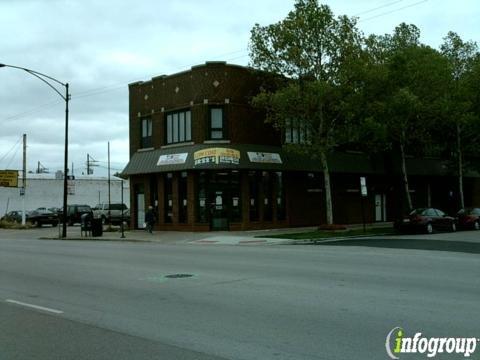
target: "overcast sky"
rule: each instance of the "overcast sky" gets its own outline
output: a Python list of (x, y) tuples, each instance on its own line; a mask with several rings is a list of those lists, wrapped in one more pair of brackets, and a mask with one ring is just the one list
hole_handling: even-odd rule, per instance
[[(147, 80), (154, 76), (174, 73), (211, 60), (224, 60), (230, 63), (247, 65), (249, 33), (254, 24), (268, 25), (284, 18), (293, 7), (294, 0), (138, 0), (134, 1), (88, 0), (0, 0), (0, 63), (25, 67), (47, 74), (64, 82), (70, 83), (72, 98), (70, 105), (70, 140), (69, 163), (74, 163), (75, 175), (85, 171), (87, 152), (105, 168), (107, 157), (107, 141), (111, 143), (112, 172), (123, 169), (128, 160), (128, 83), (139, 80)], [(7, 68), (0, 68), (0, 169), (21, 169), (21, 134), (26, 133), (28, 137), (28, 170), (35, 170), (38, 160), (53, 172), (63, 168), (64, 134), (64, 101), (47, 86), (25, 72)], [(324, 0), (337, 15), (359, 15), (359, 28), (365, 33), (388, 34), (401, 22), (413, 23), (421, 29), (423, 42), (437, 48), (448, 31), (455, 31), (464, 39), (480, 42), (480, 0), (402, 0)], [(97, 168), (96, 174), (105, 174), (105, 169)]]

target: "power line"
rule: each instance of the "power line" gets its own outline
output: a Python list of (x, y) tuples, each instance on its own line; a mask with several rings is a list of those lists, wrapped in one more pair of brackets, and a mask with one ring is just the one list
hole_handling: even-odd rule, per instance
[[(74, 97), (79, 98), (93, 96), (117, 90), (131, 83), (140, 80), (136, 79), (137, 80), (131, 80), (127, 83), (123, 82), (118, 84), (90, 90), (89, 91), (81, 92)], [(415, 6), (428, 1), (429, 0), (423, 0), (415, 3), (386, 12), (364, 19), (360, 19), (358, 22), (366, 21), (390, 14), (401, 10)], [(399, 3), (405, 0), (396, 0), (356, 14), (352, 16), (357, 16), (373, 12)], [(212, 58), (217, 58), (238, 53), (248, 51), (248, 49), (243, 49), (235, 51), (226, 53), (215, 56)], [(171, 71), (181, 70), (193, 66), (197, 64), (191, 64), (171, 69)], [(249, 53), (224, 60), (227, 61), (236, 60), (242, 58), (247, 57)]]
[[(89, 90), (75, 94), (75, 98), (80, 98), (99, 94), (116, 90), (119, 88), (122, 88), (130, 83), (135, 82), (140, 80), (138, 79), (132, 79), (127, 82), (123, 82)], [(245, 48), (238, 50), (213, 56), (213, 58), (220, 58), (226, 56), (248, 51), (249, 50)], [(197, 64), (191, 64), (189, 65), (185, 65), (176, 67), (171, 69), (170, 71), (182, 70), (189, 67), (195, 66)], [(227, 59), (227, 61), (236, 59), (247, 56), (249, 55), (243, 55), (238, 57)]]
[[(118, 168), (114, 168), (110, 167), (110, 170), (121, 171), (123, 171), (123, 169)], [(104, 169), (108, 170), (108, 166), (99, 165), (98, 167)]]
[(374, 8), (352, 15), (355, 17), (365, 14), (370, 13), (383, 8), (388, 7), (390, 6), (398, 3), (403, 1), (405, 0), (398, 0), (391, 2)]
[(13, 120), (15, 120), (31, 114), (36, 112), (40, 109), (53, 106), (61, 103), (60, 101), (50, 101), (52, 102), (45, 103), (24, 112), (4, 118), (4, 121)]
[(376, 15), (365, 19), (361, 19), (357, 22), (363, 22), (374, 19), (380, 17), (396, 12), (419, 5), (419, 4), (427, 2), (429, 0), (422, 0), (409, 5), (398, 8), (393, 10)]
[(18, 145), (22, 138), (23, 137), (19, 137), (19, 138), (15, 144), (1, 157), (3, 158), (0, 158), (0, 162), (4, 160), (13, 149)]
[(20, 148), (20, 146), (17, 146), (15, 151), (10, 159), (10, 160), (7, 165), (6, 168), (9, 168), (10, 166), (10, 165), (15, 158), (18, 153), (18, 152)]

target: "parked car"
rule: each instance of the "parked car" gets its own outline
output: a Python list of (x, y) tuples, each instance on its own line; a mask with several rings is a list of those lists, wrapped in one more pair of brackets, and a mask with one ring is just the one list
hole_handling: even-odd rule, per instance
[(441, 210), (433, 208), (418, 208), (410, 212), (409, 215), (395, 222), (394, 226), (398, 231), (413, 232), (425, 232), (429, 234), (436, 230), (456, 231), (456, 223), (455, 218), (447, 215)]
[(94, 218), (102, 219), (102, 223), (120, 224), (122, 216), (122, 209), (123, 213), (124, 219), (127, 218), (127, 213), (128, 209), (126, 205), (121, 203), (110, 203), (110, 207), (108, 203), (102, 203), (96, 205), (93, 209)]
[[(81, 223), (81, 216), (84, 214), (89, 214), (93, 217), (93, 212), (90, 206), (86, 205), (73, 204), (67, 206), (67, 217), (66, 222), (67, 220), (68, 225), (72, 226), (76, 223)], [(63, 222), (63, 208), (61, 208), (58, 213), (60, 221)]]
[(469, 229), (480, 230), (480, 208), (472, 207), (474, 208), (469, 208), (461, 209), (457, 214), (457, 224), (459, 228), (464, 229)]
[(39, 208), (28, 213), (27, 219), (32, 225), (40, 227), (44, 224), (49, 224), (53, 226), (57, 226), (59, 221), (58, 216), (58, 214), (49, 210), (43, 208)]
[(22, 221), (22, 211), (16, 210), (15, 211), (11, 211), (4, 215), (1, 219), (3, 221), (13, 222), (17, 223), (21, 223)]

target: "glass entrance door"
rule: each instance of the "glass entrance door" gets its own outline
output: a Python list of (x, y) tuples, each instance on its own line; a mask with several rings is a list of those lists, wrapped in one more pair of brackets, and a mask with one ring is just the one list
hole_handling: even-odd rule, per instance
[(196, 210), (196, 221), (209, 225), (211, 230), (229, 230), (230, 223), (239, 223), (242, 221), (241, 200), (240, 171), (235, 170), (227, 170), (223, 171), (203, 171), (198, 174), (198, 180), (196, 188)]
[(229, 197), (227, 193), (224, 189), (219, 189), (211, 192), (212, 198), (211, 206), (212, 210), (211, 215), (211, 230), (218, 231), (225, 230), (229, 230), (228, 210), (227, 206), (227, 202)]
[(137, 206), (137, 227), (138, 229), (142, 229), (144, 228), (145, 214), (145, 203), (144, 194), (142, 193), (138, 193), (136, 194), (137, 198), (136, 200)]
[(211, 174), (211, 176), (208, 188), (208, 192), (210, 203), (210, 228), (214, 231), (229, 230), (228, 206), (231, 198), (229, 191), (230, 177), (230, 172), (216, 172)]
[(384, 194), (375, 194), (375, 221), (379, 222), (386, 221), (386, 195)]

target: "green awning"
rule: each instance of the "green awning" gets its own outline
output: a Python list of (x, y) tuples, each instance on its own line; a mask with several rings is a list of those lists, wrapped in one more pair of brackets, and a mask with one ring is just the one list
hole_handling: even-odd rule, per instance
[[(125, 176), (154, 173), (190, 170), (211, 169), (265, 170), (276, 171), (307, 171), (318, 172), (322, 170), (320, 161), (304, 155), (284, 150), (280, 147), (248, 144), (233, 145), (227, 144), (197, 144), (187, 146), (158, 149), (147, 151), (138, 151), (131, 157), (130, 161), (122, 173)], [(380, 174), (385, 172), (383, 162), (363, 154), (339, 153), (329, 155), (329, 166), (332, 173), (349, 173)]]
[[(134, 175), (202, 169), (218, 170), (225, 169), (249, 170), (321, 172), (322, 168), (319, 160), (275, 146), (244, 144), (235, 145), (217, 143), (213, 144), (198, 144), (143, 151), (137, 151), (131, 158), (121, 175), (126, 177)], [(368, 175), (380, 174), (400, 175), (400, 162), (398, 158), (393, 164), (391, 157), (384, 155), (370, 155), (362, 153), (344, 153), (338, 152), (328, 155), (330, 173), (364, 174)], [(424, 159), (412, 158), (406, 158), (406, 165), (409, 176), (455, 176), (451, 169), (441, 159), (428, 158)], [(465, 177), (480, 177), (479, 172), (470, 170), (465, 173)]]

